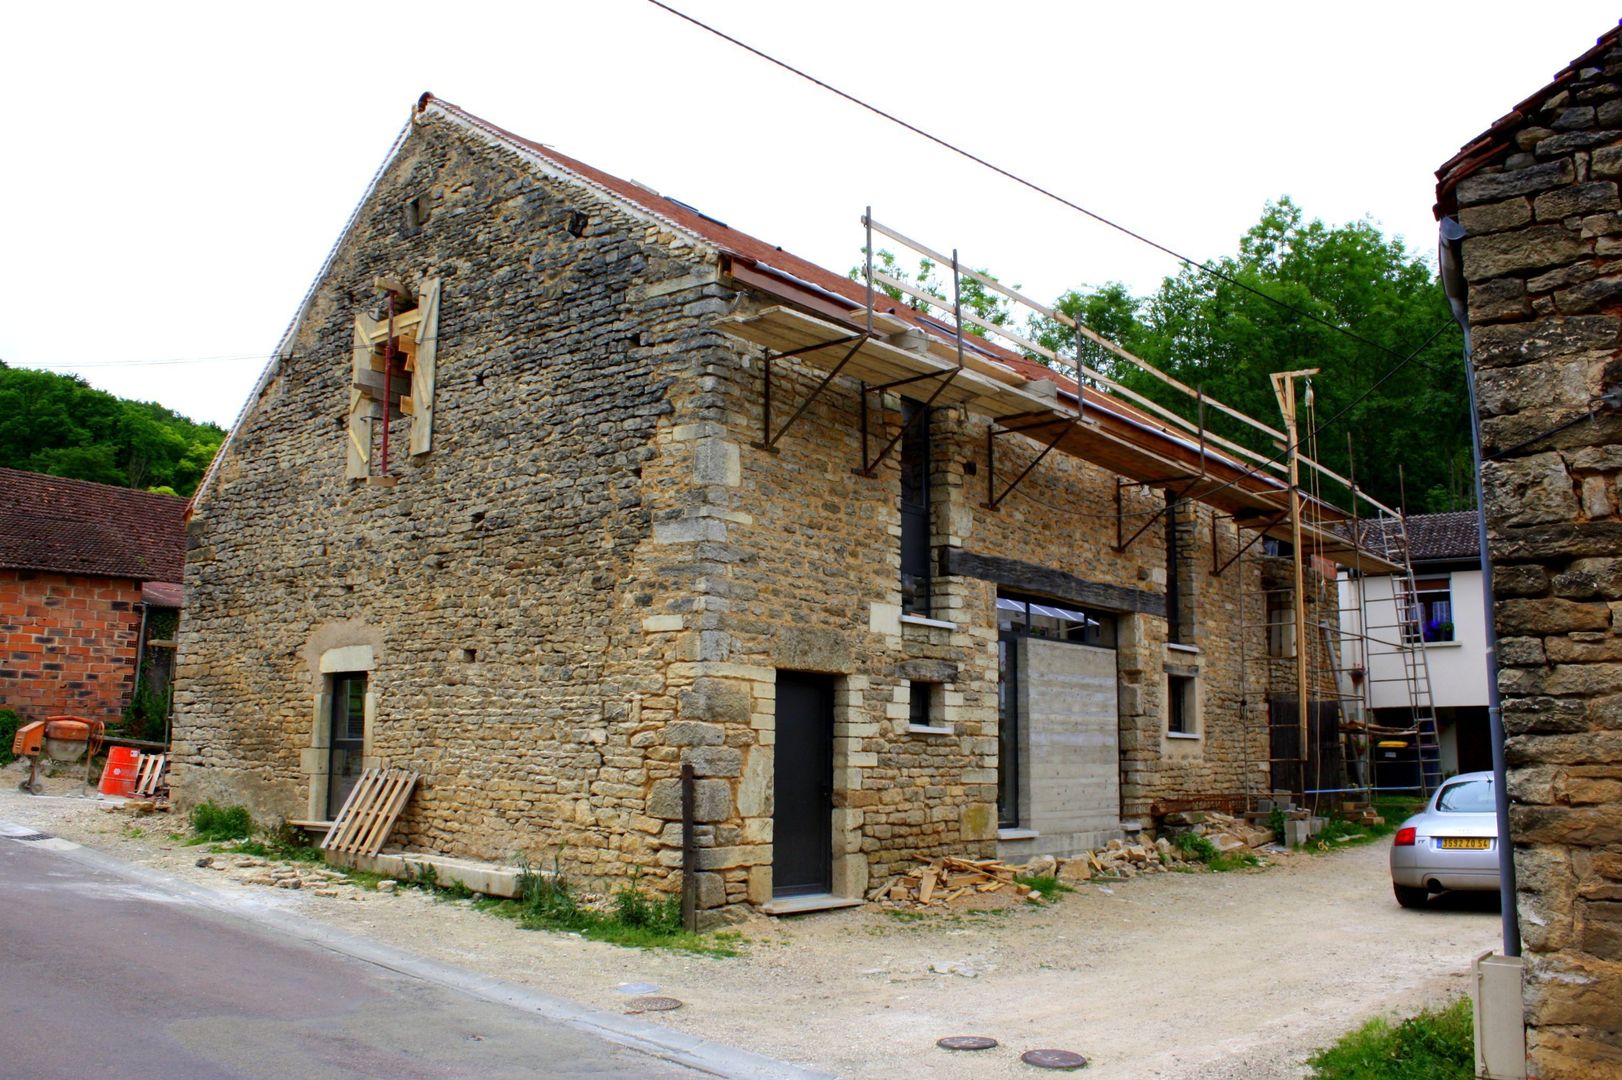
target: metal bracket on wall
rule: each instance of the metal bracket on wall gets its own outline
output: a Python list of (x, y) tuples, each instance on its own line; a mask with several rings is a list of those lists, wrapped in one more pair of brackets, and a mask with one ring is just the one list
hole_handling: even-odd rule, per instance
[[(1020, 414), (996, 419), (987, 429), (987, 500), (981, 505), (987, 510), (998, 511), (1001, 504), (1076, 425), (1081, 419), (1080, 414), (1067, 418), (1046, 417), (1026, 423), (1017, 423), (1028, 418), (1032, 414)], [(999, 494), (996, 489), (995, 440), (1002, 435), (1019, 434), (1056, 427), (1056, 432), (1036, 456)]]
[[(877, 468), (911, 428), (927, 415), (930, 407), (962, 369), (961, 365), (941, 372), (931, 372), (873, 386), (862, 383), (861, 408), (861, 456), (864, 464), (851, 472), (870, 478), (874, 476)], [(941, 380), (914, 415), (883, 447), (870, 462), (867, 457), (870, 436), (868, 417), (868, 394), (881, 393), (899, 386), (937, 378)]]
[(1160, 507), (1136, 530), (1129, 537), (1124, 535), (1124, 521), (1125, 515), (1122, 493), (1125, 488), (1132, 487), (1155, 488), (1165, 486), (1169, 492), (1173, 490), (1169, 486), (1173, 481), (1184, 480), (1189, 478), (1180, 476), (1147, 481), (1123, 480), (1116, 478), (1115, 500), (1117, 541), (1114, 550), (1124, 552), (1158, 520), (1166, 514), (1170, 507), (1180, 500), (1199, 483), (1201, 477), (1195, 477), (1181, 490), (1173, 492), (1174, 498)]
[(1212, 567), (1210, 573), (1215, 576), (1219, 576), (1248, 550), (1264, 538), (1267, 530), (1281, 523), (1288, 515), (1282, 513), (1260, 519), (1249, 525), (1242, 525), (1234, 518), (1235, 529), (1255, 528), (1255, 534), (1249, 541), (1238, 547), (1231, 557), (1218, 564), (1218, 547), (1217, 518), (1213, 515), (1211, 528), (1212, 532)]
[[(752, 444), (757, 448), (776, 453), (776, 444), (832, 382), (870, 336), (866, 331), (852, 335), (773, 354), (768, 352), (763, 361), (763, 439)], [(772, 432), (772, 366), (775, 359), (803, 354), (850, 343), (850, 348), (837, 364), (830, 370), (776, 433)]]

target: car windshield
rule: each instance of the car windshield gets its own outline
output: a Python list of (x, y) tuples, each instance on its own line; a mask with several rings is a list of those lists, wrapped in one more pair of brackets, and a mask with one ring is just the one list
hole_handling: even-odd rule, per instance
[(1440, 812), (1479, 813), (1491, 812), (1495, 810), (1491, 782), (1484, 780), (1471, 780), (1445, 786), (1437, 797), (1436, 808)]

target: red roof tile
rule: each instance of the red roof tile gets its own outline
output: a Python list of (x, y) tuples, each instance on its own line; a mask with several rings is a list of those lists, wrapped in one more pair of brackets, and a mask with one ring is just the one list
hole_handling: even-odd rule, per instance
[(1522, 101), (1479, 136), (1467, 143), (1437, 170), (1437, 202), (1435, 210), (1438, 219), (1455, 211), (1454, 192), (1462, 181), (1488, 165), (1498, 164), (1514, 148), (1514, 137), (1562, 84), (1576, 79), (1583, 68), (1591, 66), (1599, 56), (1615, 46), (1622, 35), (1622, 26), (1614, 27), (1598, 38), (1596, 44), (1559, 71), (1549, 83)]
[(184, 499), (84, 481), (0, 468), (0, 568), (26, 569), (176, 583), (183, 578), (185, 552)]

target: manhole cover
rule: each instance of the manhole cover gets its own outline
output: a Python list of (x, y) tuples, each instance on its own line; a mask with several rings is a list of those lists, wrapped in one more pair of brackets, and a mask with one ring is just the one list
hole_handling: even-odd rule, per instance
[(972, 1051), (990, 1049), (998, 1046), (997, 1040), (993, 1038), (980, 1036), (953, 1036), (939, 1039), (936, 1045), (943, 1049), (957, 1051)]
[(1055, 1049), (1036, 1049), (1024, 1053), (1020, 1059), (1025, 1063), (1039, 1068), (1054, 1069), (1075, 1069), (1087, 1066), (1088, 1060), (1081, 1055), (1070, 1051)]
[(628, 1004), (630, 1010), (638, 1012), (653, 1011), (668, 1011), (682, 1007), (682, 1002), (675, 998), (663, 996), (647, 996), (632, 999)]
[(32, 842), (52, 839), (51, 834), (39, 833), (36, 832), (10, 836), (9, 838), (15, 840), (25, 842)]

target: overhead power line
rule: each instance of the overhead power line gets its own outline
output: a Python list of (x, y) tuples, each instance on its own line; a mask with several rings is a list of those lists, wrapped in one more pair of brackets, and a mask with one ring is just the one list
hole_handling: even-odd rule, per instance
[(168, 358), (77, 362), (71, 361), (32, 363), (9, 361), (10, 366), (36, 370), (59, 372), (93, 368), (118, 368), (179, 365), (220, 362), (237, 362), (251, 360), (268, 360), (270, 354), (245, 354), (179, 358)]
[(1315, 313), (1295, 306), (1247, 283), (1206, 262), (1201, 261), (1106, 217), (944, 138), (930, 132), (718, 29), (659, 0), (647, 0), (650, 4), (801, 78), (849, 102), (1047, 198), (1192, 267), (1235, 286), (1277, 307), (1406, 363), (1407, 359), (1400, 352)]

